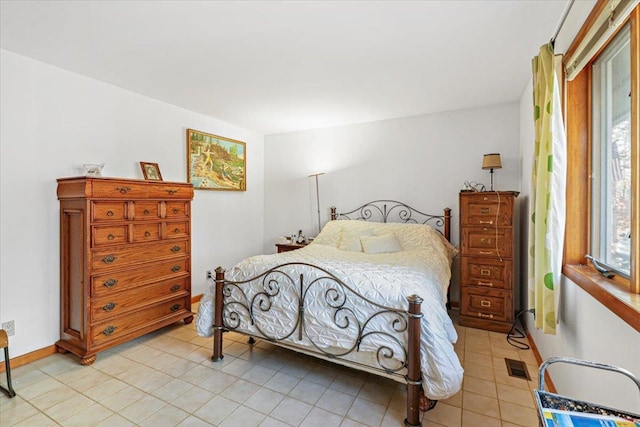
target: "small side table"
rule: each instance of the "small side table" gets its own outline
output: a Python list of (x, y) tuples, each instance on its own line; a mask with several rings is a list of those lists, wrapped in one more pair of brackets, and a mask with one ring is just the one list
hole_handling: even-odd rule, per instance
[(278, 254), (279, 253), (286, 252), (296, 250), (304, 247), (308, 244), (306, 243), (299, 244), (297, 243), (288, 243), (284, 244), (276, 244)]

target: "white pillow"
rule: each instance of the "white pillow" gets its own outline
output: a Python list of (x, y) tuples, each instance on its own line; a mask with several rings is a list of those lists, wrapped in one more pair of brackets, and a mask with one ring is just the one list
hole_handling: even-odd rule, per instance
[(363, 252), (361, 241), (361, 237), (366, 236), (374, 236), (374, 232), (372, 228), (360, 229), (352, 229), (348, 228), (343, 228), (340, 242), (338, 246), (340, 250), (346, 251)]
[(342, 233), (342, 224), (341, 226), (342, 221), (333, 220), (328, 222), (323, 226), (322, 230), (316, 237), (313, 241), (313, 244), (318, 244), (330, 246), (337, 248), (339, 245)]
[(393, 253), (402, 251), (402, 246), (394, 234), (386, 234), (378, 236), (361, 236), (360, 239), (364, 252), (370, 254), (389, 253)]

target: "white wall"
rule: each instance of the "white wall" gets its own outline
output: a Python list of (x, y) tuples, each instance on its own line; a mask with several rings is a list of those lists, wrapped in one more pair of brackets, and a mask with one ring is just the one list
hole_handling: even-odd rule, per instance
[[(299, 229), (309, 236), (317, 235), (317, 217), (314, 179), (307, 177), (313, 172), (325, 172), (319, 178), (322, 225), (328, 220), (330, 206), (335, 205), (340, 210), (350, 210), (374, 199), (392, 199), (405, 202), (423, 212), (441, 214), (444, 207), (452, 207), (452, 242), (458, 244), (458, 194), (465, 180), (484, 182), (489, 188), (489, 172), (481, 169), (483, 153), (498, 152), (502, 155), (503, 169), (495, 171), (494, 188), (501, 190), (517, 190), (519, 186), (520, 170), (518, 139), (518, 104), (514, 103), (488, 107), (403, 118), (355, 125), (275, 135), (265, 136), (265, 232), (264, 249), (266, 253), (274, 252), (274, 241), (277, 236), (286, 236)], [(452, 300), (457, 301), (457, 283), (452, 287)]]
[[(640, 334), (570, 280), (563, 276), (559, 314), (559, 322), (555, 336), (543, 334), (533, 326), (533, 317), (530, 313), (525, 316), (527, 327), (543, 359), (558, 356), (571, 357), (620, 366), (640, 375)], [(562, 364), (550, 369), (552, 379), (560, 394), (574, 397), (636, 412), (640, 406), (637, 388), (633, 389), (631, 381), (620, 375), (607, 372), (601, 373), (592, 369), (578, 368)], [(532, 83), (530, 82), (522, 96), (520, 104), (520, 140), (522, 164), (521, 223), (522, 236), (521, 253), (526, 255), (528, 251), (527, 235), (528, 231), (527, 211), (530, 192), (529, 184), (533, 157), (534, 135), (532, 104)], [(556, 42), (556, 53), (564, 52), (591, 10), (593, 2), (574, 2), (570, 15)], [(528, 258), (523, 255), (521, 265), (522, 284), (526, 287)], [(524, 304), (526, 308), (526, 292), (523, 292)]]
[(1, 145), (0, 266), (0, 321), (15, 320), (16, 334), (11, 339), (11, 358), (52, 345), (59, 337), (59, 217), (55, 178), (80, 175), (82, 163), (107, 162), (102, 175), (115, 177), (142, 178), (138, 161), (158, 162), (165, 181), (186, 181), (186, 129), (191, 128), (247, 142), (247, 192), (196, 191), (192, 209), (192, 249), (193, 295), (201, 294), (205, 288), (205, 271), (219, 265), (230, 266), (244, 257), (262, 252), (263, 178), (264, 148), (262, 135), (39, 62), (2, 50), (0, 54)]

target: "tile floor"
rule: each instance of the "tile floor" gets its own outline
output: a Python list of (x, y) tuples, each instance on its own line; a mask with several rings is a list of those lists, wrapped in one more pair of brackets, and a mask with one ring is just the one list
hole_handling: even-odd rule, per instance
[[(154, 426), (240, 426), (244, 427), (311, 426), (401, 426), (405, 417), (405, 393), (402, 384), (334, 365), (260, 342), (251, 349), (246, 343), (246, 337), (231, 333), (225, 335), (225, 360), (219, 364), (210, 362), (212, 339), (197, 337), (194, 324), (184, 325), (176, 324), (99, 354), (95, 363), (87, 367), (81, 366), (75, 356), (56, 354), (11, 371), (18, 397), (10, 399), (0, 392), (0, 426)], [(423, 415), (423, 426), (448, 427), (539, 426), (531, 390), (535, 388), (537, 364), (531, 350), (517, 350), (506, 342), (504, 334), (456, 326), (460, 337), (455, 349), (465, 368), (463, 389), (454, 396), (439, 402), (435, 409)], [(508, 377), (504, 357), (525, 361), (533, 381)]]

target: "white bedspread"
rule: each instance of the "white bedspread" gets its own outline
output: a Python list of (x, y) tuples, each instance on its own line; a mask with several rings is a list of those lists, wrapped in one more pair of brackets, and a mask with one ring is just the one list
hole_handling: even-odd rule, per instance
[[(414, 294), (423, 298), (421, 328), (421, 358), (424, 392), (430, 399), (444, 399), (458, 392), (462, 383), (463, 371), (453, 347), (457, 339), (456, 332), (446, 310), (446, 291), (449, 283), (451, 259), (455, 251), (431, 227), (420, 225), (394, 224), (377, 224), (348, 221), (331, 221), (313, 243), (300, 250), (278, 254), (254, 256), (241, 262), (226, 273), (226, 280), (240, 281), (248, 279), (278, 265), (290, 262), (302, 262), (321, 267), (338, 277), (348, 286), (378, 304), (403, 310), (408, 308), (407, 297)], [(312, 346), (311, 338), (315, 344), (335, 353), (353, 346), (357, 329), (353, 321), (347, 329), (337, 328), (332, 312), (328, 310), (324, 297), (328, 284), (319, 283), (313, 286), (305, 300), (305, 326), (310, 333), (299, 340), (297, 331), (284, 340), (296, 346)], [(298, 299), (293, 293), (281, 292), (267, 312), (255, 311), (262, 332), (279, 338), (292, 332), (297, 316)], [(344, 250), (361, 236), (372, 234), (377, 236), (393, 234), (404, 250), (394, 253), (371, 254), (352, 250)], [(212, 285), (202, 298), (196, 320), (198, 332), (202, 337), (212, 335), (214, 286)], [(360, 347), (361, 352), (375, 351), (382, 344), (395, 350), (398, 346), (387, 337), (375, 335), (363, 340)], [(297, 280), (301, 271), (305, 276), (305, 282), (309, 283), (322, 273), (309, 267), (296, 266), (296, 271), (286, 270)], [(260, 335), (254, 326), (244, 321), (237, 330)], [(249, 299), (264, 289), (256, 287), (245, 291)], [(363, 314), (372, 306), (366, 303), (361, 306)], [(384, 320), (375, 318), (371, 326), (375, 327)], [(299, 286), (295, 283), (282, 287)]]

